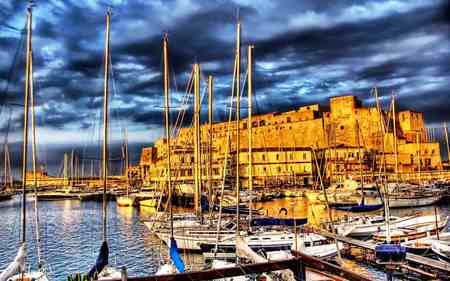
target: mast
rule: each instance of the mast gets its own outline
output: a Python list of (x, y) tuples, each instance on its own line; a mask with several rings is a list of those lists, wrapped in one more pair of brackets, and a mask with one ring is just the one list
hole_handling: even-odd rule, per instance
[(208, 122), (209, 126), (208, 151), (208, 167), (207, 171), (208, 189), (208, 199), (211, 204), (212, 192), (213, 194), (212, 181), (212, 159), (213, 155), (212, 144), (213, 133), (212, 126), (212, 122), (213, 122), (212, 118), (213, 112), (212, 114), (213, 106), (213, 78), (210, 74), (210, 76), (208, 76)]
[(248, 187), (250, 195), (249, 207), (249, 228), (251, 232), (252, 210), (252, 202), (253, 180), (253, 166), (252, 143), (252, 106), (253, 84), (253, 50), (254, 46), (249, 44), (247, 54), (248, 54), (247, 65), (248, 63), (247, 69), (248, 73), (247, 84), (248, 95), (248, 152), (249, 178)]
[(448, 131), (447, 124), (448, 123), (444, 122), (444, 129), (446, 145), (447, 153), (447, 159), (448, 157), (447, 162), (449, 162), (450, 164), (450, 148), (449, 144)]
[(195, 126), (194, 147), (195, 160), (194, 175), (195, 188), (194, 197), (194, 204), (195, 212), (199, 217), (201, 214), (201, 208), (200, 204), (201, 198), (201, 171), (200, 166), (201, 162), (200, 141), (200, 75), (199, 64), (195, 63), (194, 66), (194, 128)]
[(128, 147), (128, 135), (127, 128), (125, 128), (124, 131), (124, 136), (125, 140), (124, 149), (125, 162), (124, 173), (125, 178), (126, 176), (127, 192), (127, 197), (129, 194), (129, 190), (128, 173), (129, 164)]
[(361, 190), (362, 200), (361, 204), (364, 205), (365, 203), (364, 183), (363, 173), (362, 160), (363, 156), (362, 155), (361, 146), (361, 142), (360, 137), (361, 139), (361, 133), (359, 123), (357, 119), (356, 121), (357, 130), (358, 146), (358, 152), (359, 158), (358, 156), (359, 165), (359, 169), (361, 185)]
[(236, 95), (236, 156), (236, 205), (237, 203), (236, 210), (236, 219), (237, 223), (236, 228), (236, 233), (239, 237), (240, 226), (239, 228), (240, 218), (240, 207), (239, 209), (240, 201), (240, 93), (241, 95), (240, 88), (240, 38), (241, 26), (240, 21), (238, 18), (237, 27), (236, 54), (236, 67), (235, 71), (236, 79), (235, 83)]
[(64, 184), (65, 189), (68, 185), (68, 155), (66, 151), (64, 154), (63, 172), (64, 182), (63, 180)]
[(35, 112), (35, 99), (33, 83), (33, 59), (32, 52), (31, 50), (29, 59), (30, 65), (30, 91), (31, 113), (32, 137), (32, 163), (33, 175), (34, 197), (35, 226), (36, 230), (35, 232), (37, 248), (38, 268), (42, 268), (42, 258), (40, 248), (40, 235), (39, 224), (38, 205), (38, 201), (37, 190), (38, 186), (36, 168), (37, 164), (36, 135)]
[(104, 63), (104, 87), (103, 120), (103, 149), (102, 153), (103, 155), (102, 159), (103, 163), (102, 167), (103, 185), (103, 240), (106, 241), (107, 239), (107, 209), (106, 194), (108, 171), (108, 115), (109, 111), (108, 107), (109, 91), (109, 76), (110, 56), (109, 52), (110, 42), (110, 21), (111, 11), (109, 8), (106, 14), (106, 27), (105, 40)]
[(170, 144), (170, 115), (169, 86), (169, 72), (168, 49), (168, 36), (165, 32), (163, 39), (163, 76), (164, 102), (165, 126), (166, 148), (167, 153), (166, 162), (166, 168), (167, 170), (166, 177), (168, 193), (169, 215), (170, 217), (170, 234), (171, 240), (173, 237), (173, 217), (172, 194), (171, 171), (171, 162), (170, 155), (171, 157)]
[(24, 117), (23, 140), (22, 175), (22, 211), (21, 240), (22, 244), (26, 242), (26, 175), (27, 167), (28, 133), (28, 122), (29, 108), (28, 104), (30, 88), (30, 61), (32, 46), (32, 8), (30, 4), (27, 9), (27, 44), (26, 67), (25, 96), (24, 99)]
[(420, 148), (421, 150), (420, 141), (420, 134), (418, 131), (416, 135), (417, 150), (417, 154), (418, 160), (417, 158), (418, 164), (418, 180), (420, 186), (421, 184), (421, 155)]
[(392, 98), (392, 109), (393, 121), (393, 125), (394, 145), (395, 163), (395, 168), (396, 180), (397, 186), (399, 182), (398, 165), (398, 150), (397, 137), (396, 118), (395, 100), (395, 96), (393, 93)]
[[(384, 170), (384, 174), (381, 178), (381, 183), (384, 189), (384, 198), (385, 196), (384, 205), (385, 212), (386, 232), (386, 242), (389, 243), (391, 242), (390, 226), (389, 219), (390, 221), (389, 199), (389, 190), (386, 185), (386, 180), (385, 176), (386, 176), (385, 170)], [(378, 97), (378, 91), (376, 87), (375, 86), (374, 91), (374, 92), (376, 103), (377, 110), (379, 115), (379, 119), (380, 127), (382, 142), (382, 158), (383, 168), (385, 169), (385, 147), (384, 143), (385, 131), (384, 123), (382, 115), (380, 103)]]

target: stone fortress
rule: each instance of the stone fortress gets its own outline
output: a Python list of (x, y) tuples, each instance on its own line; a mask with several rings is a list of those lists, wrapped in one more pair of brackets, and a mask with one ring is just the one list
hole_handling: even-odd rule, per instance
[[(303, 106), (293, 111), (258, 115), (252, 117), (253, 151), (253, 174), (255, 187), (265, 187), (291, 185), (309, 185), (317, 176), (319, 166), (324, 178), (332, 176), (342, 180), (348, 176), (357, 177), (362, 173), (368, 176), (383, 170), (393, 175), (397, 169), (398, 174), (402, 175), (442, 169), (439, 143), (428, 141), (423, 113), (408, 110), (396, 112), (395, 117), (388, 111), (379, 111), (376, 106), (364, 108), (355, 96), (339, 96), (330, 99), (329, 111), (322, 110), (319, 104)], [(212, 124), (212, 131), (209, 132), (209, 124), (201, 125), (202, 181), (206, 181), (209, 173), (216, 186), (222, 181), (225, 161), (227, 164), (226, 174), (233, 180), (236, 163), (236, 123), (221, 122)], [(194, 128), (181, 128), (177, 136), (171, 139), (171, 156), (172, 178), (177, 183), (193, 183), (194, 159)], [(154, 146), (142, 148), (139, 165), (129, 172), (138, 174), (143, 180), (145, 186), (164, 182), (166, 152), (165, 139), (158, 139)], [(248, 119), (241, 119), (240, 124), (240, 179), (245, 187), (248, 177)], [(211, 132), (213, 146), (209, 147), (209, 138)], [(230, 142), (226, 141), (230, 126)], [(208, 156), (212, 154), (211, 165)], [(386, 122), (382, 125), (382, 118)]]

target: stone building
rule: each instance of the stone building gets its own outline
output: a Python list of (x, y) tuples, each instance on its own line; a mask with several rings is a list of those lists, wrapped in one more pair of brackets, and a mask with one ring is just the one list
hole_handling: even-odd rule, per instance
[[(342, 177), (359, 174), (361, 169), (367, 174), (377, 170), (385, 163), (387, 171), (393, 173), (397, 165), (399, 173), (414, 172), (420, 170), (430, 170), (442, 168), (439, 143), (428, 142), (422, 113), (410, 111), (396, 112), (394, 127), (392, 113), (384, 111), (379, 112), (376, 107), (365, 107), (353, 96), (341, 96), (330, 98), (329, 110), (324, 110), (317, 104), (303, 106), (294, 111), (270, 113), (254, 116), (252, 121), (253, 131), (253, 172), (256, 186), (271, 186), (309, 184), (318, 174), (318, 165), (325, 178), (331, 175), (338, 175)], [(216, 186), (222, 181), (224, 171), (233, 182), (236, 163), (236, 134), (235, 123), (221, 122), (213, 124), (211, 133), (207, 124), (201, 125), (202, 180), (206, 182), (209, 150), (208, 140), (210, 132), (212, 136), (212, 155), (211, 178)], [(193, 139), (194, 130), (190, 128), (181, 128), (177, 136), (171, 140), (173, 178), (174, 182), (192, 182), (194, 166)], [(164, 179), (166, 150), (165, 139), (158, 139), (154, 146), (143, 148), (139, 165), (144, 185), (156, 183)], [(241, 140), (239, 149), (240, 153), (240, 173), (242, 183), (245, 187), (248, 174), (248, 120), (242, 119), (239, 123)]]

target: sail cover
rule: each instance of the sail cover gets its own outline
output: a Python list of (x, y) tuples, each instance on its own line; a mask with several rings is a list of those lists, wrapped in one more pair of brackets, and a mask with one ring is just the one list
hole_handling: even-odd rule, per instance
[(271, 226), (280, 225), (289, 226), (293, 226), (298, 225), (296, 226), (302, 225), (307, 223), (307, 218), (300, 218), (296, 219), (290, 218), (283, 218), (265, 217), (261, 217), (263, 218), (258, 218), (252, 219), (251, 224), (253, 226)]
[(25, 269), (26, 244), (24, 242), (21, 247), (20, 247), (16, 256), (14, 260), (0, 275), (0, 281), (5, 281), (15, 274)]
[(95, 264), (90, 270), (88, 274), (89, 279), (90, 278), (94, 277), (95, 273), (100, 273), (108, 263), (108, 259), (109, 253), (108, 245), (106, 241), (103, 241), (102, 245), (101, 246), (100, 251)]
[(175, 239), (171, 238), (170, 247), (170, 256), (172, 261), (177, 269), (180, 273), (185, 271), (185, 267), (183, 262), (179, 254), (177, 246), (176, 241)]

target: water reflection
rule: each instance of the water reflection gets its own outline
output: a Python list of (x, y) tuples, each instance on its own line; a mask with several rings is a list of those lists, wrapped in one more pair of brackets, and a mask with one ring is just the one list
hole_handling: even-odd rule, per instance
[[(95, 261), (101, 243), (102, 231), (102, 202), (81, 202), (74, 199), (64, 201), (44, 201), (40, 202), (41, 227), (43, 252), (46, 263), (50, 265), (52, 280), (65, 280), (68, 273), (81, 272), (87, 271)], [(111, 263), (118, 266), (126, 265), (130, 276), (140, 276), (153, 274), (162, 260), (167, 258), (167, 247), (147, 230), (143, 222), (157, 210), (153, 208), (143, 207), (139, 208), (117, 207), (115, 202), (108, 202), (108, 227)], [(255, 203), (253, 207), (264, 209), (270, 216), (287, 217), (307, 217), (310, 224), (317, 224), (321, 221), (328, 219), (327, 211), (324, 205), (318, 204), (310, 204), (301, 198), (288, 198), (261, 203)], [(0, 232), (0, 270), (6, 267), (15, 255), (19, 244), (20, 224), (20, 207), (1, 207), (2, 217)], [(34, 225), (30, 223), (27, 226), (27, 235), (29, 243), (28, 252), (28, 263), (36, 269), (36, 247), (34, 241)], [(182, 252), (182, 256), (188, 266), (194, 269), (200, 269), (204, 267), (202, 255)], [(392, 214), (397, 216), (410, 215), (416, 212), (434, 213), (434, 207), (425, 207), (412, 209), (393, 209)], [(448, 215), (449, 211), (448, 203), (438, 206), (438, 211), (443, 214)], [(29, 222), (33, 222), (34, 215), (32, 205), (30, 201), (27, 216)], [(357, 263), (347, 265), (363, 271), (368, 269)], [(345, 212), (332, 211), (334, 216), (351, 215)], [(174, 212), (185, 212), (184, 208), (175, 208)]]

